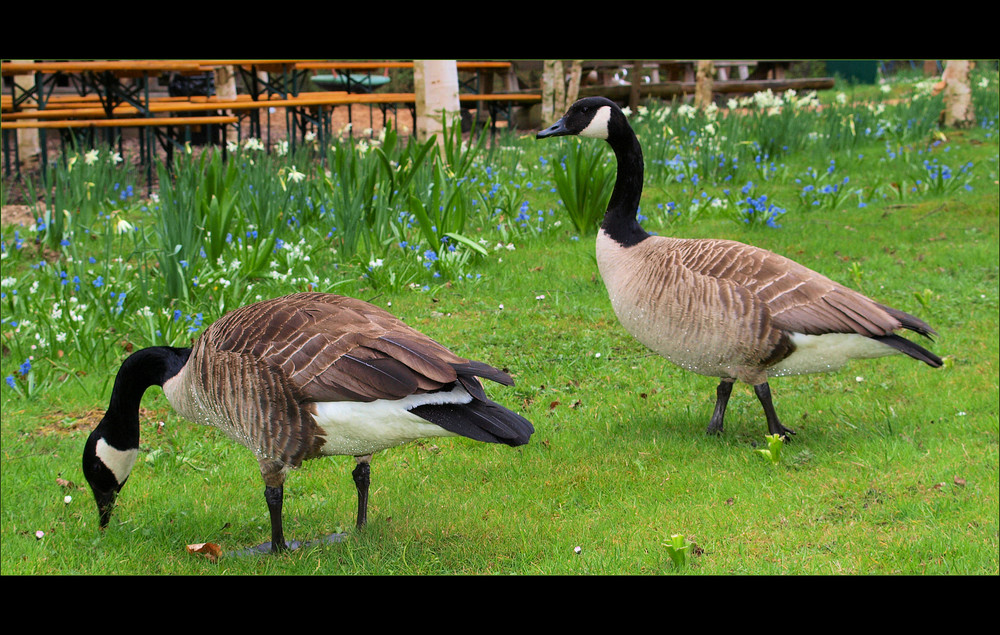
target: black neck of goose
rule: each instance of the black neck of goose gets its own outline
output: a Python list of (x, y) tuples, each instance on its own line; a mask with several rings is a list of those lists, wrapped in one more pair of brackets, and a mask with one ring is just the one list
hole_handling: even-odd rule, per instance
[(643, 184), (644, 166), (641, 146), (634, 132), (622, 114), (616, 112), (609, 130), (608, 142), (615, 153), (617, 164), (617, 172), (615, 184), (601, 228), (613, 239), (625, 247), (637, 244), (651, 236), (640, 225), (637, 219)]
[(102, 423), (106, 423), (103, 435), (111, 444), (118, 448), (138, 447), (139, 421), (139, 406), (146, 389), (154, 385), (162, 386), (164, 382), (178, 373), (186, 364), (191, 348), (157, 347), (138, 350), (125, 360), (117, 373), (107, 412)]

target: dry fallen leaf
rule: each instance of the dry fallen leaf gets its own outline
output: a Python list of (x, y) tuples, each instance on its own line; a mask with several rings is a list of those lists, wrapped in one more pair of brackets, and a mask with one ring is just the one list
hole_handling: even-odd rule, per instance
[(186, 546), (189, 553), (203, 555), (213, 562), (216, 562), (221, 555), (221, 547), (213, 543), (200, 543), (196, 544), (190, 544)]

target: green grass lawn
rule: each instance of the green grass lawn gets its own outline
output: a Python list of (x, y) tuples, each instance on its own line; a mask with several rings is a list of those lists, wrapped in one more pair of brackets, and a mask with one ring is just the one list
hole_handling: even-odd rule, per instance
[[(173, 413), (159, 389), (150, 389), (142, 406), (142, 451), (106, 532), (98, 531), (97, 514), (79, 464), (84, 441), (105, 408), (117, 363), (79, 363), (29, 399), (3, 389), (0, 563), (4, 574), (120, 574), (240, 575), (255, 574), (597, 574), (996, 575), (998, 571), (998, 263), (997, 138), (972, 133), (954, 138), (951, 151), (978, 163), (975, 191), (787, 211), (777, 229), (710, 216), (657, 229), (678, 236), (731, 238), (774, 250), (930, 323), (940, 334), (930, 348), (947, 360), (938, 370), (901, 356), (857, 363), (835, 374), (779, 378), (771, 382), (778, 414), (798, 433), (775, 464), (756, 450), (766, 447), (767, 424), (752, 389), (736, 385), (722, 437), (704, 434), (715, 400), (715, 380), (684, 372), (644, 349), (618, 325), (595, 265), (592, 236), (580, 235), (569, 224), (509, 240), (515, 249), (488, 250), (469, 277), (420, 288), (401, 285), (377, 288), (356, 279), (332, 288), (382, 305), (456, 352), (504, 368), (516, 381), (515, 387), (488, 386), (491, 396), (532, 420), (537, 430), (528, 445), (514, 449), (452, 438), (420, 442), (381, 453), (373, 461), (368, 528), (355, 531), (356, 501), (349, 456), (310, 461), (287, 479), (284, 510), (286, 538), (307, 541), (345, 530), (345, 540), (274, 556), (224, 556), (217, 561), (188, 553), (187, 544), (216, 543), (228, 554), (270, 538), (260, 473), (251, 454), (213, 429), (188, 423)], [(646, 187), (643, 210), (686, 196), (676, 185)], [(674, 564), (667, 546), (675, 533), (690, 542), (686, 565)], [(771, 189), (771, 200), (794, 201), (799, 187), (789, 179)], [(539, 187), (529, 196), (533, 209), (555, 207), (554, 194)], [(7, 357), (5, 376), (23, 360)], [(791, 173), (803, 167), (786, 157)]]

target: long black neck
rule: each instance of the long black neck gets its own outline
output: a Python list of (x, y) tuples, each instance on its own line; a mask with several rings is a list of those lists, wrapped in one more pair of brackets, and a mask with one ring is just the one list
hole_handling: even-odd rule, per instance
[(121, 366), (116, 377), (107, 412), (101, 424), (101, 436), (115, 447), (121, 449), (138, 447), (139, 423), (139, 406), (146, 389), (154, 385), (162, 386), (164, 382), (178, 373), (186, 364), (191, 348), (153, 347), (137, 351), (128, 357)]
[(613, 239), (625, 247), (637, 244), (650, 236), (640, 225), (637, 219), (643, 184), (644, 166), (641, 144), (622, 113), (615, 111), (609, 124), (609, 135), (607, 139), (615, 154), (617, 163), (617, 172), (615, 184), (601, 228)]

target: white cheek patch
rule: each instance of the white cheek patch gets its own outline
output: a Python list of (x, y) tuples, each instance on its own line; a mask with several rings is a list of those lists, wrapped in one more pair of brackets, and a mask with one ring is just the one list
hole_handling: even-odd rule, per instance
[(116, 449), (102, 438), (98, 440), (96, 447), (96, 454), (103, 464), (111, 470), (115, 477), (118, 483), (122, 483), (128, 476), (136, 460), (138, 453), (138, 449), (120, 450)]
[(603, 106), (597, 112), (586, 128), (579, 133), (579, 136), (606, 140), (608, 137), (608, 126), (611, 115), (611, 108), (607, 106)]

